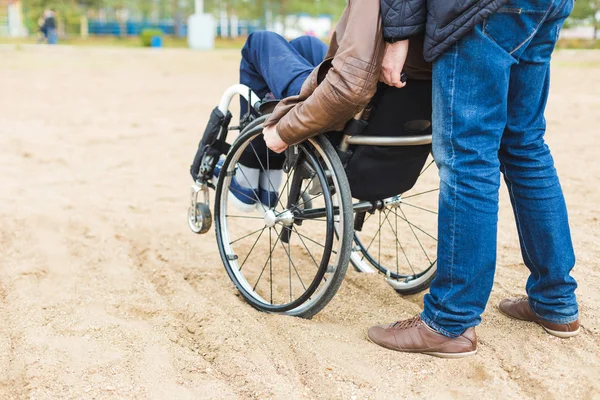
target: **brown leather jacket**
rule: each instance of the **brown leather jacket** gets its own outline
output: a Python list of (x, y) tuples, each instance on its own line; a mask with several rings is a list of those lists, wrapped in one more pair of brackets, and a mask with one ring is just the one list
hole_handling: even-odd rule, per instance
[(383, 38), (380, 11), (380, 0), (350, 0), (344, 11), (332, 37), (331, 43), (324, 62), (311, 73), (302, 87), (299, 95), (286, 98), (280, 102), (264, 125), (268, 127), (277, 124), (277, 129), (282, 140), (291, 145), (321, 133), (331, 131), (341, 131), (349, 120), (365, 108), (376, 91), (380, 75), (381, 66), (385, 48)]

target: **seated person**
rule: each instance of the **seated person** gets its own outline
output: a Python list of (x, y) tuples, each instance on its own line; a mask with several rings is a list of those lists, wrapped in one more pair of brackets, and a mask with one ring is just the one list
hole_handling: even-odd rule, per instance
[[(266, 144), (277, 152), (281, 152), (290, 144), (295, 144), (317, 134), (332, 131), (342, 131), (348, 120), (365, 108), (373, 97), (390, 99), (380, 113), (405, 115), (411, 113), (410, 118), (431, 120), (431, 65), (424, 62), (422, 54), (422, 40), (412, 40), (405, 70), (409, 83), (414, 89), (411, 94), (399, 94), (404, 99), (397, 105), (398, 111), (394, 112), (393, 103), (401, 90), (391, 93), (389, 87), (378, 85), (384, 48), (380, 24), (379, 0), (351, 0), (340, 20), (327, 53), (324, 44), (315, 38), (303, 37), (289, 43), (279, 35), (269, 32), (258, 32), (250, 36), (242, 52), (243, 57), (240, 69), (240, 81), (262, 97), (285, 98), (275, 109), (269, 120), (265, 124), (264, 137), (255, 138), (249, 151), (255, 152), (261, 157), (269, 155), (270, 161), (275, 154), (267, 150)], [(249, 191), (247, 195), (234, 196), (249, 209), (256, 204), (254, 193), (258, 192), (261, 203), (268, 205), (277, 202), (277, 189), (281, 181), (281, 173), (273, 169), (268, 177), (257, 165), (251, 165), (242, 158), (243, 170), (232, 183), (232, 194), (236, 189)], [(423, 104), (423, 101), (406, 101), (413, 95), (424, 100), (425, 108), (415, 109), (415, 104)], [(246, 102), (242, 100), (242, 113), (249, 111)], [(391, 125), (387, 122), (374, 124), (380, 128)], [(395, 79), (398, 87), (404, 87), (399, 76)], [(275, 163), (271, 163), (271, 169), (276, 168)], [(418, 81), (426, 82), (419, 86)]]
[[(328, 49), (327, 45), (317, 38), (310, 36), (302, 36), (289, 42), (279, 34), (269, 31), (260, 31), (250, 34), (242, 50), (242, 58), (240, 66), (240, 83), (247, 86), (262, 99), (281, 99), (299, 94), (300, 90), (306, 79), (315, 68), (323, 62)], [(282, 164), (276, 162), (272, 171), (268, 174), (260, 169), (260, 165), (256, 165), (254, 151), (265, 157), (268, 151), (264, 141), (261, 137), (253, 141), (254, 150), (248, 149), (248, 166), (243, 166), (243, 160), (239, 167), (242, 171), (231, 181), (232, 191), (237, 208), (249, 212), (253, 210), (257, 202), (257, 197), (266, 208), (277, 203), (277, 194), (272, 190), (277, 188), (281, 182), (282, 176), (280, 169)], [(240, 102), (240, 115), (244, 116), (250, 111), (246, 100), (242, 98)], [(220, 163), (215, 170), (216, 177), (220, 171)]]

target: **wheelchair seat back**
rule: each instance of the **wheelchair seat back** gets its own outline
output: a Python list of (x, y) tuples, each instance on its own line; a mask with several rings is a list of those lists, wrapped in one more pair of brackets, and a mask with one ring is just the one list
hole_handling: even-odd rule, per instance
[[(431, 150), (431, 145), (391, 147), (361, 145), (350, 149), (352, 154), (346, 164), (346, 170), (353, 197), (362, 200), (371, 201), (382, 200), (406, 192), (414, 186), (426, 162)], [(374, 100), (374, 105), (368, 119), (369, 123), (364, 135), (390, 137), (424, 135), (431, 135), (432, 96), (431, 81), (410, 80), (405, 88), (401, 89), (380, 85)]]

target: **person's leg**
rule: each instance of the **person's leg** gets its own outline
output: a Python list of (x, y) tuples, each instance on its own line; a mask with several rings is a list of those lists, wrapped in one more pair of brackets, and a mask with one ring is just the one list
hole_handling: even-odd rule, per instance
[(578, 319), (578, 309), (575, 292), (577, 284), (569, 274), (576, 263), (571, 238), (566, 205), (551, 153), (544, 139), (546, 128), (544, 112), (548, 96), (550, 77), (550, 59), (560, 28), (572, 7), (572, 0), (568, 0), (543, 25), (530, 44), (520, 57), (520, 63), (512, 67), (508, 103), (508, 123), (501, 145), (499, 156), (513, 207), (524, 261), (531, 272), (527, 285), (530, 307), (541, 319), (560, 324), (572, 322)]
[[(512, 0), (511, 5), (494, 14), (434, 62), (433, 73), (433, 153), (439, 168), (441, 181), (439, 211), (438, 274), (424, 300), (424, 311), (419, 317), (369, 329), (369, 338), (384, 347), (400, 351), (420, 352), (443, 357), (463, 357), (476, 353), (477, 341), (473, 327), (479, 323), (491, 291), (495, 269), (499, 180), (501, 159), (510, 188), (517, 219), (536, 209), (519, 229), (526, 259), (532, 270), (532, 277), (528, 284), (534, 310), (539, 315), (566, 322), (575, 318), (574, 283), (568, 275), (573, 263), (572, 251), (569, 236), (564, 202), (548, 150), (540, 139), (540, 121), (547, 95), (546, 73), (534, 78), (516, 66), (521, 55), (526, 63), (541, 55), (534, 45), (528, 59), (527, 48), (539, 38), (539, 49), (554, 45), (558, 33), (556, 28), (552, 36), (544, 30), (545, 25), (558, 17), (564, 5), (574, 0)], [(504, 312), (515, 318), (538, 322), (550, 333), (560, 337), (570, 337), (578, 333), (578, 321), (561, 325), (541, 320), (522, 302), (504, 303)], [(534, 154), (523, 155), (531, 146)], [(538, 248), (529, 253), (530, 245)], [(539, 267), (538, 262), (551, 264)]]
[[(269, 92), (277, 99), (299, 94), (302, 85), (314, 68), (312, 64), (306, 59), (289, 43), (281, 36), (273, 32), (267, 31), (261, 31), (250, 34), (242, 50), (242, 60), (240, 66), (240, 83), (250, 87), (262, 100)], [(261, 137), (252, 142), (259, 157), (264, 158), (267, 153), (267, 147)], [(240, 115), (245, 116), (248, 111), (248, 104), (245, 98), (240, 98)], [(276, 164), (282, 165), (282, 157), (272, 156)]]
[[(305, 80), (315, 67), (307, 60), (291, 45), (281, 36), (273, 32), (261, 31), (250, 34), (242, 51), (242, 59), (240, 67), (240, 83), (250, 87), (261, 99), (265, 97), (267, 93), (272, 93), (276, 100), (298, 94)], [(243, 103), (242, 116), (247, 110)]]
[(57, 44), (58, 42), (58, 35), (56, 29), (49, 29), (48, 32), (47, 40), (48, 44), (53, 45)]
[[(425, 297), (425, 307), (422, 317), (425, 322), (446, 335), (453, 336), (479, 323), (491, 291), (495, 267), (500, 145), (507, 124), (518, 120), (521, 127), (528, 123), (528, 117), (515, 106), (515, 99), (511, 98), (509, 112), (508, 93), (526, 92), (538, 84), (536, 103), (528, 105), (527, 109), (542, 114), (547, 92), (539, 78), (526, 85), (517, 65), (519, 57), (525, 54), (534, 39), (540, 34), (540, 42), (548, 43), (549, 38), (539, 31), (567, 0), (542, 1), (538, 0), (515, 0), (514, 4), (493, 15), (434, 64), (434, 154), (439, 165), (441, 179), (438, 262), (438, 276), (432, 284), (431, 293)], [(539, 174), (541, 180), (534, 184), (539, 191), (547, 181), (551, 168), (548, 156), (544, 156), (542, 169), (528, 172)], [(536, 198), (555, 197), (543, 206), (554, 206), (559, 203), (556, 186), (536, 195)], [(532, 226), (521, 230), (524, 235), (537, 234), (539, 228), (547, 228), (543, 222), (533, 223), (531, 216), (528, 221)], [(538, 271), (535, 275), (539, 280), (540, 273), (562, 273), (559, 269), (555, 271)], [(527, 207), (537, 207), (536, 199), (528, 199)], [(520, 195), (526, 198), (532, 194), (521, 188)], [(570, 257), (563, 254), (562, 262), (570, 263)], [(530, 185), (525, 175), (519, 184)], [(561, 250), (570, 248), (563, 239)], [(567, 233), (564, 226), (556, 230)], [(510, 168), (509, 177), (517, 168)], [(556, 213), (567, 213), (558, 209)]]
[[(240, 67), (240, 83), (250, 87), (262, 100), (269, 92), (276, 98), (282, 98), (298, 94), (305, 80), (314, 68), (300, 53), (281, 36), (273, 32), (263, 31), (250, 34), (242, 51), (242, 59)], [(276, 197), (281, 179), (281, 173), (280, 169), (285, 158), (268, 150), (262, 137), (257, 137), (246, 150), (240, 163), (247, 176), (251, 175), (255, 178), (241, 182), (243, 186), (258, 190), (259, 197), (264, 204), (270, 205)], [(245, 99), (241, 99), (240, 108), (242, 117), (248, 112), (248, 105)], [(268, 156), (272, 170), (268, 173), (262, 170), (265, 165), (264, 161)], [(259, 160), (263, 160), (262, 167)]]
[(290, 41), (290, 45), (296, 49), (300, 55), (304, 58), (311, 64), (315, 67), (322, 63), (326, 55), (328, 50), (328, 46), (323, 42), (319, 39), (313, 36), (302, 36), (297, 38)]
[(498, 209), (498, 194), (500, 183), (498, 151), (506, 122), (506, 93), (508, 89), (510, 68), (516, 62), (513, 57), (490, 40), (478, 28), (433, 62), (433, 154), (439, 169), (441, 183), (439, 207), (437, 276), (424, 300), (424, 310), (421, 317), (428, 325), (447, 336), (454, 337), (479, 324), (492, 288), (495, 269)]

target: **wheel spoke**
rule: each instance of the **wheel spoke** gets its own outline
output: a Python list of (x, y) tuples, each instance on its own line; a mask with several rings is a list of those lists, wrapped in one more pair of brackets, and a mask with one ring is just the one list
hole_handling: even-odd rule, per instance
[[(300, 239), (309, 255), (317, 268), (318, 271), (319, 267), (319, 266), (309, 249), (302, 238), (294, 227), (293, 227), (295, 232), (298, 234)], [(324, 281), (327, 282), (327, 278), (325, 277), (324, 276)]]
[(323, 193), (321, 193), (311, 198), (310, 199), (296, 205), (298, 208), (309, 202), (313, 202), (311, 201), (319, 197), (323, 196)]
[(263, 232), (262, 231), (267, 228), (266, 227), (262, 227), (264, 228), (259, 229), (244, 236), (229, 243), (231, 245), (246, 238), (255, 234), (259, 232)]
[(264, 227), (260, 234), (257, 238), (250, 250), (248, 254), (246, 256), (239, 269), (239, 271), (241, 271), (247, 260), (255, 247), (256, 246), (266, 227)]
[[(260, 204), (264, 212), (266, 212), (266, 210), (264, 206), (258, 197), (257, 192), (257, 191), (252, 189), (254, 195), (254, 199), (252, 199), (248, 196), (241, 193), (244, 197), (250, 198), (252, 200), (256, 200), (258, 205), (259, 204)], [(242, 174), (248, 183), (251, 181), (247, 178), (247, 177), (243, 169), (236, 168), (236, 174), (238, 170), (242, 172)]]
[[(428, 255), (425, 249), (420, 240), (416, 234), (414, 230), (410, 224), (409, 225), (409, 229), (410, 227), (411, 231), (415, 237), (426, 257), (429, 262), (431, 263), (431, 260)], [(406, 215), (404, 213), (404, 212), (400, 206), (400, 211), (406, 219)]]
[[(265, 171), (264, 165), (262, 163), (259, 156), (254, 147), (252, 142), (249, 143), (249, 144), (253, 151), (261, 167), (262, 171)], [(275, 189), (270, 177), (269, 173), (267, 171), (267, 180), (268, 178), (269, 185), (273, 190), (273, 192), (279, 193), (279, 191)], [(278, 201), (283, 210), (285, 207), (281, 202), (278, 195)], [(267, 163), (269, 159), (269, 155), (267, 151)]]
[[(273, 187), (272, 183), (270, 181), (270, 157), (269, 152), (271, 151), (267, 148), (266, 158), (267, 170), (267, 176), (269, 180), (269, 184)], [(269, 209), (271, 209), (271, 196), (269, 195), (267, 196), (268, 200)], [(260, 178), (259, 180), (259, 186), (260, 184)], [(271, 287), (271, 291), (272, 293), (272, 289)], [(272, 298), (272, 294), (271, 292), (271, 296)]]
[[(272, 261), (272, 255), (269, 259), (270, 277), (270, 301), (272, 305), (273, 303), (273, 280)], [(272, 242), (272, 228), (269, 228), (269, 241), (270, 245), (268, 246), (271, 246)], [(267, 157), (268, 159), (268, 154)]]
[[(289, 261), (291, 264), (296, 273), (296, 274), (302, 285), (305, 291), (307, 290), (306, 286), (305, 286), (295, 265), (292, 259), (291, 258), (291, 254), (287, 252), (287, 250), (283, 244), (282, 245), (284, 249), (284, 250), (288, 256)], [(280, 234), (274, 226), (273, 228), (278, 236), (279, 238), (280, 236)]]
[(403, 218), (403, 217), (398, 215), (397, 213), (392, 210), (391, 210), (393, 213), (408, 224), (420, 231), (431, 238), (437, 242), (438, 241), (437, 238), (427, 232), (418, 226), (414, 224), (407, 219)]
[(226, 215), (227, 218), (233, 218), (250, 219), (263, 220), (264, 222), (264, 217), (260, 217), (246, 216), (230, 215)]
[(275, 247), (279, 241), (279, 235), (278, 237), (270, 251), (268, 258), (265, 262), (262, 269), (260, 274), (254, 286), (253, 285), (253, 290), (256, 290), (256, 288), (263, 274), (266, 269), (266, 267), (269, 263), (270, 258), (271, 259), (273, 251), (274, 251)]
[[(396, 257), (396, 265), (397, 275), (399, 275), (399, 265), (398, 248), (398, 244), (396, 241), (395, 245), (396, 249), (395, 253)], [(398, 231), (398, 217), (396, 213), (394, 213), (395, 217), (395, 227), (397, 233)]]
[[(295, 228), (293, 228), (297, 235), (298, 235), (302, 238), (306, 239), (311, 242), (321, 247), (325, 248), (326, 247), (322, 244), (317, 242), (309, 237), (306, 236), (302, 234), (294, 227)], [(337, 255), (337, 251), (333, 250), (332, 249), (332, 253)]]
[[(365, 257), (365, 253), (367, 253), (374, 242), (375, 239), (380, 231), (382, 227), (382, 223), (380, 223), (378, 229), (378, 231), (376, 232), (371, 240), (371, 241), (366, 249), (367, 250), (364, 250), (362, 259), (363, 261)], [(379, 216), (380, 221), (381, 220), (381, 216)]]
[[(293, 294), (292, 283), (291, 264), (291, 257), (288, 257), (288, 263), (289, 279), (290, 299), (290, 304), (293, 300)], [(291, 236), (288, 241), (288, 253), (291, 254)]]
[[(235, 191), (235, 192), (231, 189), (228, 190), (235, 196), (239, 195), (251, 200), (254, 201), (260, 202), (260, 201), (256, 195), (256, 193), (254, 198), (247, 195), (238, 191)], [(253, 192), (255, 192), (254, 189)], [(243, 171), (242, 172), (243, 174)]]
[(310, 218), (298, 217), (294, 217), (295, 220), (311, 221), (324, 222), (328, 222), (327, 220), (315, 218)]
[(425, 173), (429, 167), (435, 163), (435, 160), (432, 160), (421, 172), (419, 175), (419, 177)]
[(416, 272), (415, 272), (411, 262), (410, 261), (402, 245), (399, 240), (397, 232), (395, 232), (386, 214), (385, 218), (390, 226), (391, 229), (394, 234), (396, 241), (400, 247), (410, 268), (413, 273), (413, 275), (416, 275)]
[(422, 210), (433, 214), (438, 215), (438, 212), (434, 211), (421, 207), (411, 204), (407, 203), (403, 201), (400, 203), (403, 205), (405, 205)]
[(312, 177), (311, 177), (307, 184), (305, 188), (301, 193), (299, 197), (299, 199), (303, 199), (302, 198), (306, 192), (310, 187), (312, 183), (313, 183), (316, 176), (316, 174)]
[(402, 197), (402, 200), (404, 200), (415, 197), (426, 194), (434, 192), (439, 191), (439, 188), (435, 188), (437, 189), (432, 189), (427, 191), (411, 195), (406, 197)]
[[(379, 233), (378, 238), (379, 236), (378, 245), (378, 264), (381, 265), (381, 229), (378, 230)], [(381, 214), (380, 212), (379, 219), (380, 225), (381, 223)]]

